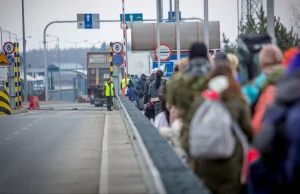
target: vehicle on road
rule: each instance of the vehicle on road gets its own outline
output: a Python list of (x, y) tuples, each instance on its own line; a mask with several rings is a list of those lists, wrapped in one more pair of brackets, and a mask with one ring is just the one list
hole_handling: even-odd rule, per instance
[(110, 53), (108, 52), (88, 52), (87, 55), (87, 65), (88, 73), (87, 71), (88, 89), (88, 94), (90, 101), (90, 103), (95, 105), (96, 106), (103, 106), (105, 102), (105, 97), (103, 93), (103, 89), (105, 81), (110, 78), (110, 64), (109, 59)]

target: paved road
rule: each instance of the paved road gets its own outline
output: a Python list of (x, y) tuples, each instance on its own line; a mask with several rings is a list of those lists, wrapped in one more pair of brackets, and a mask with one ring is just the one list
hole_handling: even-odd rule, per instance
[(105, 111), (97, 111), (35, 111), (20, 115), (8, 116), (0, 117), (0, 193), (98, 193), (99, 188), (100, 166), (102, 139), (104, 124)]
[[(105, 107), (95, 107), (95, 106), (88, 103), (69, 103), (65, 102), (61, 103), (57, 102), (40, 102), (41, 111), (42, 110), (51, 110), (49, 109), (58, 110), (72, 110), (76, 109), (81, 110), (92, 110), (90, 111), (97, 110), (104, 110), (107, 108)], [(29, 104), (28, 103), (24, 103), (24, 107), (26, 107), (27, 108)]]

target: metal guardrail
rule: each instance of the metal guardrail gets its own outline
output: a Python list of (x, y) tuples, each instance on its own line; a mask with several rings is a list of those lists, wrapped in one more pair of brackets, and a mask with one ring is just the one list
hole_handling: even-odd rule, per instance
[(163, 194), (168, 193), (177, 194), (209, 194), (209, 192), (202, 182), (192, 171), (187, 168), (164, 138), (160, 135), (158, 131), (140, 111), (135, 107), (133, 103), (123, 96), (119, 96), (118, 101), (120, 104), (121, 112), (125, 122), (127, 130), (140, 163), (144, 179), (148, 187), (149, 193), (158, 193)]

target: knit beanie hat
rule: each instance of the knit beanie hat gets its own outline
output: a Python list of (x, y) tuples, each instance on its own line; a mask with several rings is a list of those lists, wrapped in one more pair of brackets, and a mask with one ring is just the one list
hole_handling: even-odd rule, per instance
[(283, 62), (283, 55), (281, 51), (277, 46), (272, 44), (267, 44), (269, 45), (264, 46), (261, 50), (259, 54), (259, 59), (260, 65), (264, 68), (280, 64)]
[(206, 58), (208, 58), (208, 51), (206, 45), (204, 43), (200, 43), (196, 42), (198, 43), (194, 43), (190, 49), (189, 58), (191, 60), (195, 58), (201, 57)]
[(292, 60), (288, 66), (287, 71), (288, 75), (289, 74), (295, 71), (299, 71), (300, 69), (300, 51), (299, 53), (295, 55), (295, 56)]

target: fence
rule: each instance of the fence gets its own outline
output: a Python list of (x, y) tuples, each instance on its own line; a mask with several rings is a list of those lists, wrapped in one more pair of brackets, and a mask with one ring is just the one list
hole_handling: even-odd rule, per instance
[(49, 100), (54, 101), (59, 101), (74, 102), (78, 99), (77, 92), (77, 90), (75, 89), (65, 89), (63, 90), (50, 90), (49, 93)]

